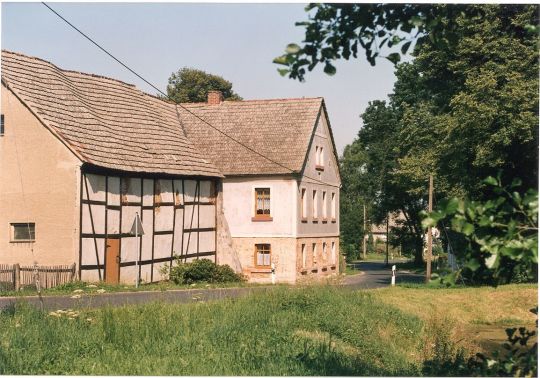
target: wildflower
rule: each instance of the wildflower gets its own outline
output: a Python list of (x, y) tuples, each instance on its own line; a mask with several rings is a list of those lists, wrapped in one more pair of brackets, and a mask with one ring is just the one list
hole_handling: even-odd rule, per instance
[(72, 292), (76, 294), (78, 293), (82, 293), (85, 292), (81, 289), (77, 289)]
[(89, 288), (96, 288), (99, 286), (92, 284), (90, 284), (85, 287)]
[(95, 292), (99, 293), (105, 293), (106, 290), (104, 289), (100, 289)]
[(90, 323), (94, 320), (91, 318), (86, 318), (86, 321)]
[(189, 286), (193, 286), (192, 287), (197, 285), (195, 284), (197, 283), (193, 283)]
[(79, 294), (77, 294), (70, 297), (73, 299), (80, 299), (81, 297), (81, 295)]
[(21, 326), (20, 323), (16, 322), (18, 323), (15, 323), (15, 328), (19, 328)]

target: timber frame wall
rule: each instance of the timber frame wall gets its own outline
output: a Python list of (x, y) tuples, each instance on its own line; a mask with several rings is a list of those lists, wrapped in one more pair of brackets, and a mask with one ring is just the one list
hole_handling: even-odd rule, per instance
[(124, 173), (92, 173), (82, 170), (80, 188), (79, 279), (86, 281), (100, 281), (105, 279), (107, 239), (119, 239), (120, 259), (120, 282), (131, 283), (135, 281), (137, 276), (137, 239), (130, 233), (137, 211), (141, 218), (144, 234), (139, 239), (140, 255), (138, 256), (140, 277), (144, 282), (154, 282), (163, 279), (160, 269), (164, 266), (171, 267), (176, 255), (184, 262), (204, 257), (216, 261), (217, 234), (216, 229), (216, 179), (150, 175), (131, 175)]

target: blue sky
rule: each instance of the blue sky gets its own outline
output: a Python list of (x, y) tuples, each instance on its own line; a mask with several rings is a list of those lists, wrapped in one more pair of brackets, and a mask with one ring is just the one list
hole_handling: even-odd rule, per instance
[[(49, 3), (53, 8), (163, 91), (171, 73), (184, 66), (197, 68), (222, 76), (233, 83), (233, 89), (245, 99), (254, 99), (323, 96), (326, 101), (339, 155), (345, 146), (352, 142), (361, 126), (360, 114), (364, 111), (369, 101), (388, 98), (395, 80), (393, 65), (381, 58), (373, 68), (362, 58), (356, 60), (338, 62), (336, 75), (328, 76), (319, 68), (308, 74), (304, 83), (281, 77), (271, 59), (281, 54), (288, 43), (299, 42), (303, 39), (303, 28), (294, 26), (295, 22), (307, 19), (303, 4), (231, 4), (145, 3)], [(152, 94), (156, 92), (77, 33), (40, 3), (4, 3), (2, 5), (1, 48), (43, 58), (62, 68), (98, 74), (115, 78), (131, 83)]]

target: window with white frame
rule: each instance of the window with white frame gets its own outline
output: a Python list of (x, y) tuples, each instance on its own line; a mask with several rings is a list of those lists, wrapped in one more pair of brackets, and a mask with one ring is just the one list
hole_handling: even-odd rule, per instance
[(327, 198), (326, 191), (323, 191), (322, 194), (322, 215), (323, 221), (326, 221), (327, 219)]
[(318, 205), (317, 190), (313, 190), (313, 210), (312, 214), (314, 222), (315, 221), (317, 221), (318, 217)]
[(304, 188), (302, 188), (301, 191), (301, 216), (303, 220), (306, 220), (307, 218), (307, 193), (306, 195), (307, 190)]
[(325, 242), (323, 242), (322, 247), (322, 252), (323, 260), (326, 261), (327, 259), (327, 243)]
[(336, 195), (335, 193), (331, 193), (331, 215), (332, 221), (336, 221)]
[(336, 263), (336, 253), (335, 242), (332, 242), (331, 245), (331, 259), (332, 263)]
[(11, 223), (11, 242), (35, 242), (35, 223)]
[(302, 244), (301, 247), (301, 252), (302, 264), (302, 268), (306, 268), (307, 260), (306, 244)]
[(312, 258), (313, 264), (316, 264), (317, 262), (317, 245), (316, 243), (312, 243)]

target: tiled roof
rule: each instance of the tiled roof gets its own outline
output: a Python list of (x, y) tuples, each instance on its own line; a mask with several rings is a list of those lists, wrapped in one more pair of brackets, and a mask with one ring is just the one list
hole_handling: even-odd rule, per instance
[(84, 162), (100, 167), (125, 171), (200, 176), (222, 176), (217, 167), (205, 159), (186, 137), (183, 131), (174, 105), (144, 93), (134, 86), (117, 80), (89, 74), (63, 70), (44, 60), (2, 50), (2, 82), (55, 134)]
[[(315, 125), (324, 103), (322, 98), (302, 98), (294, 99), (257, 100), (247, 101), (225, 101), (217, 105), (209, 105), (205, 103), (181, 104), (189, 110), (178, 107), (183, 125), (189, 139), (226, 175), (288, 174), (301, 172)], [(261, 156), (207, 125), (193, 114), (199, 117), (233, 138), (261, 154)]]

